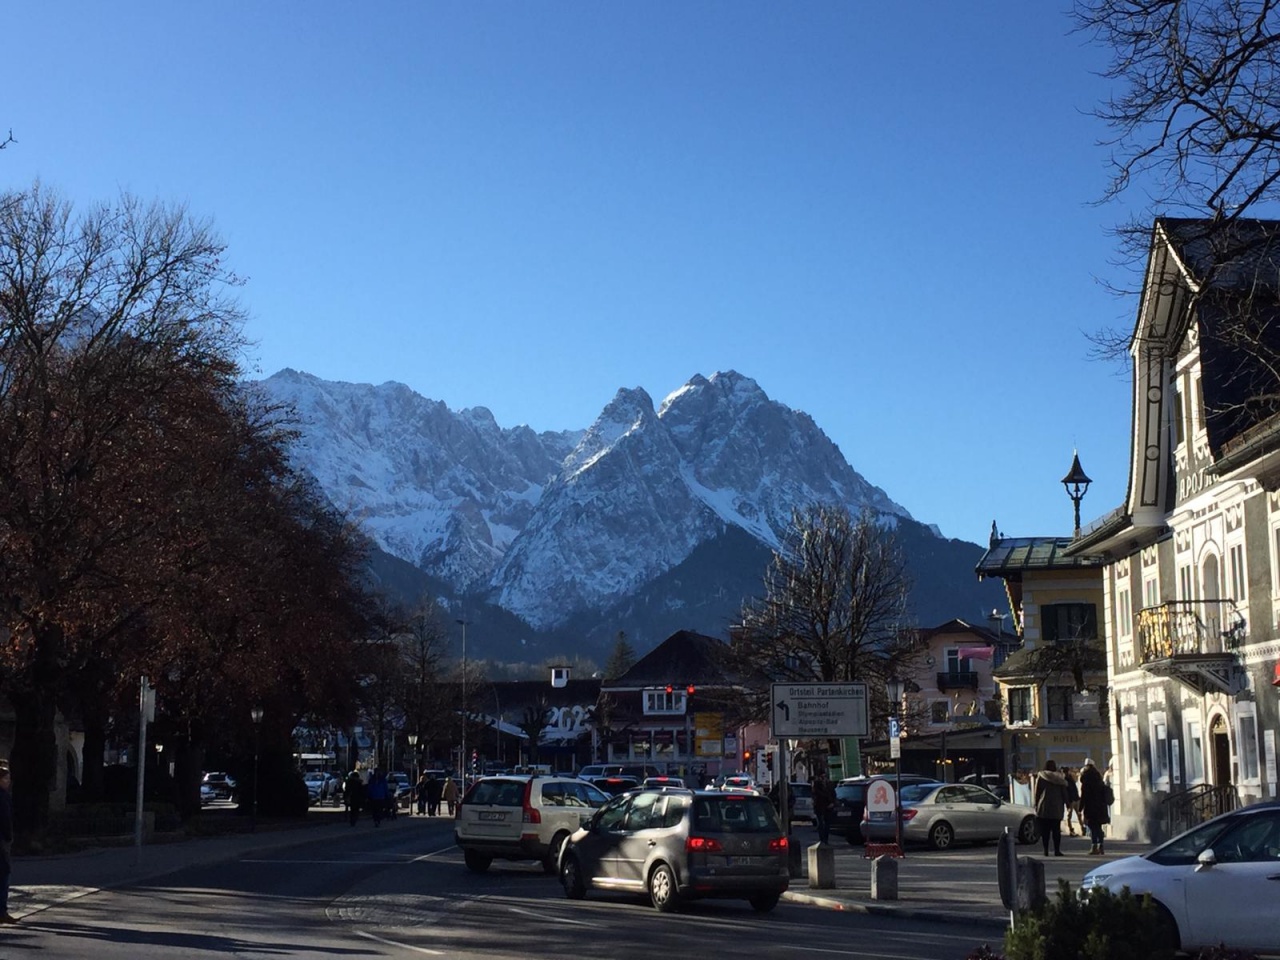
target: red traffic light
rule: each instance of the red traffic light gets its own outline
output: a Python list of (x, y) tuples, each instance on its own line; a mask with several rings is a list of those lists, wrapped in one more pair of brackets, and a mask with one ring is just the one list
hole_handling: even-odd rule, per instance
[(696, 687), (693, 683), (687, 684), (686, 691), (687, 695), (690, 696), (694, 695), (696, 691)]
[(743, 750), (743, 756), (744, 762), (749, 762), (752, 756), (752, 753), (750, 749)]
[(673, 685), (669, 683), (665, 686), (665, 691), (669, 696), (673, 691)]

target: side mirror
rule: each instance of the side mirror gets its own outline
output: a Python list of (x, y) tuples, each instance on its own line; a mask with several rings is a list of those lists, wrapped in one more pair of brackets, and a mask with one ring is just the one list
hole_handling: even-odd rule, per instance
[(1218, 862), (1215, 854), (1212, 848), (1207, 848), (1198, 855), (1197, 860), (1196, 872), (1200, 872), (1214, 866)]

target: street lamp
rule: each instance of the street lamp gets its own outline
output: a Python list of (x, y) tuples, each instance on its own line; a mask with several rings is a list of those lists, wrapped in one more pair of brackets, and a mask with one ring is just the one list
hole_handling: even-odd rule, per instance
[(1061, 481), (1074, 505), (1074, 536), (1078, 538), (1080, 534), (1080, 503), (1092, 481), (1085, 473), (1082, 468), (1078, 456), (1078, 452), (1073, 452), (1073, 461), (1070, 471)]
[(461, 747), (461, 767), (462, 783), (465, 788), (467, 781), (467, 764), (468, 760), (466, 735), (467, 719), (467, 663), (466, 640), (466, 629), (470, 621), (459, 618), (454, 621), (462, 627), (462, 724)]
[[(418, 788), (418, 756), (417, 752), (418, 734), (410, 732), (407, 736), (408, 743), (411, 749), (412, 759), (413, 780), (411, 790), (416, 795)], [(413, 796), (411, 795), (409, 811), (411, 817), (414, 810)]]
[(886, 689), (890, 704), (890, 731), (891, 751), (894, 755), (895, 765), (895, 846), (901, 852), (901, 778), (900, 713), (904, 687), (904, 682), (894, 673), (886, 680)]
[(260, 727), (264, 712), (261, 704), (255, 704), (251, 709), (251, 718), (254, 725), (254, 774), (251, 830), (256, 832), (257, 815), (258, 811), (259, 777)]

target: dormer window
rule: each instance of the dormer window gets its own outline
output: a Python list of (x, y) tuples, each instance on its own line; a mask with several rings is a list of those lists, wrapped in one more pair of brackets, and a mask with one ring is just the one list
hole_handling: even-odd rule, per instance
[(644, 691), (644, 715), (683, 715), (686, 711), (686, 690), (682, 687), (676, 687), (669, 691), (664, 688), (649, 689)]

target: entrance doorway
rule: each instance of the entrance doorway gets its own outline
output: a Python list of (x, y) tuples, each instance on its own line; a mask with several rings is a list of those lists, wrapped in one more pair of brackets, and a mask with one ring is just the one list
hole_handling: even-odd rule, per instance
[(1213, 783), (1218, 786), (1224, 786), (1233, 783), (1230, 754), (1230, 744), (1228, 730), (1224, 716), (1219, 714), (1214, 718), (1210, 731), (1210, 735), (1213, 765)]

